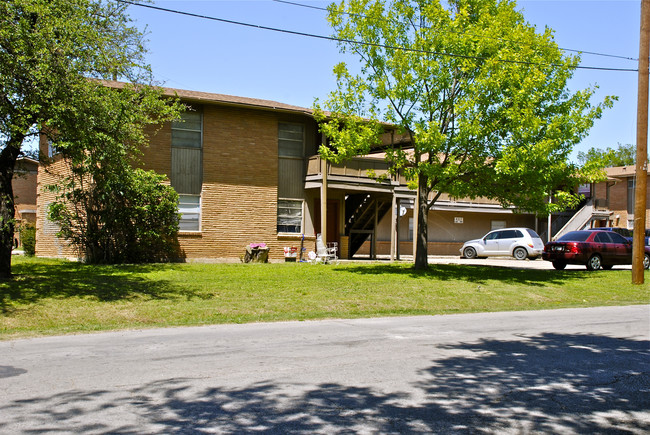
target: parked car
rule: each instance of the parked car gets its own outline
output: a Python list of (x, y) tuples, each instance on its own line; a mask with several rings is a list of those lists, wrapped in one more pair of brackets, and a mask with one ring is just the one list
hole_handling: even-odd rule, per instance
[(626, 228), (612, 227), (600, 227), (598, 228), (591, 228), (586, 230), (589, 231), (610, 231), (615, 232), (619, 234), (629, 241), (633, 240), (633, 231)]
[[(556, 241), (550, 242), (545, 245), (542, 258), (547, 261), (551, 261), (555, 269), (562, 270), (569, 264), (585, 265), (588, 270), (610, 269), (615, 265), (632, 264), (632, 243), (616, 232), (610, 231), (585, 230), (569, 232)], [(645, 246), (645, 252), (643, 265), (646, 270), (650, 267), (650, 246)]]
[[(628, 229), (624, 228), (614, 227), (600, 227), (596, 228), (591, 228), (587, 231), (610, 231), (615, 232), (621, 235), (626, 239), (631, 242), (633, 242), (633, 230)], [(645, 230), (645, 245), (650, 245), (650, 230)]]
[(506, 228), (491, 231), (482, 238), (465, 242), (460, 250), (462, 258), (472, 259), (473, 258), (493, 256), (513, 256), (516, 260), (534, 259), (538, 258), (542, 253), (544, 245), (541, 239), (534, 230), (526, 228)]

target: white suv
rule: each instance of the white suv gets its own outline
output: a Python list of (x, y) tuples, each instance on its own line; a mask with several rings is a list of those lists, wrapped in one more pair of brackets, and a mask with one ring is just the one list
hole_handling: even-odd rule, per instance
[(541, 255), (543, 251), (544, 245), (541, 239), (533, 229), (523, 228), (505, 228), (492, 231), (486, 234), (483, 238), (472, 240), (465, 242), (460, 250), (461, 254), (461, 258), (466, 258), (470, 259), (479, 257), (498, 256), (513, 256), (516, 260), (535, 259)]

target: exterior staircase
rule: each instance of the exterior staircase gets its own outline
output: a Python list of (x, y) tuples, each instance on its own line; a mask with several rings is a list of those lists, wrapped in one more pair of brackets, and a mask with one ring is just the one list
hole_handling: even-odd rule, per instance
[(372, 242), (374, 241), (375, 227), (375, 211), (377, 215), (377, 223), (391, 210), (391, 200), (378, 195), (368, 194), (352, 194), (347, 197), (345, 202), (346, 216), (346, 222), (345, 233), (349, 238), (349, 257), (352, 257), (370, 237)]
[(599, 219), (606, 218), (612, 213), (608, 211), (597, 210), (594, 206), (593, 200), (591, 199), (580, 209), (555, 233), (554, 231), (553, 240), (556, 240), (563, 235), (571, 231), (582, 230), (589, 226), (594, 219)]

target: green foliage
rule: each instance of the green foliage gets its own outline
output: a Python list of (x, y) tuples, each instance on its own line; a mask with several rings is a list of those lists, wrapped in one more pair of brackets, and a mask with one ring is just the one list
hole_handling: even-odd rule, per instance
[(118, 90), (96, 83), (85, 98), (77, 104), (75, 111), (64, 111), (51, 120), (49, 136), (55, 148), (70, 170), (70, 175), (51, 188), (59, 193), (57, 200), (50, 207), (50, 218), (61, 226), (60, 235), (73, 243), (88, 263), (127, 263), (167, 261), (178, 258), (176, 235), (178, 231), (178, 195), (169, 185), (163, 185), (164, 177), (135, 168), (141, 148), (148, 142), (143, 127), (150, 124), (157, 125), (178, 116), (180, 105), (162, 98), (161, 90), (149, 87), (125, 85)]
[(577, 154), (577, 158), (580, 164), (587, 166), (588, 165), (592, 165), (603, 168), (609, 167), (635, 165), (636, 155), (636, 146), (630, 144), (624, 145), (619, 143), (616, 149), (609, 147), (602, 149), (592, 147), (586, 152), (580, 152)]
[(175, 259), (179, 256), (177, 238), (179, 216), (177, 212), (178, 206), (178, 196), (174, 189), (163, 183), (164, 177), (153, 172), (140, 169), (129, 169), (125, 172), (104, 178), (94, 178), (92, 183), (74, 188), (61, 195), (59, 201), (51, 204), (49, 211), (48, 218), (60, 225), (59, 235), (73, 243), (88, 263), (131, 263), (162, 262)]
[[(0, 276), (11, 276), (11, 249), (14, 225), (10, 223), (14, 213), (11, 184), (15, 161), (22, 151), (24, 139), (37, 135), (47, 126), (68, 130), (79, 128), (86, 130), (94, 129), (99, 133), (105, 125), (93, 122), (92, 116), (85, 119), (83, 115), (88, 106), (87, 101), (99, 101), (94, 94), (102, 90), (93, 79), (109, 79), (118, 78), (135, 83), (151, 83), (152, 75), (144, 60), (143, 35), (134, 27), (126, 13), (127, 5), (113, 0), (14, 0), (0, 2), (0, 199), (0, 219), (2, 224), (0, 234)], [(115, 118), (128, 119), (128, 107), (126, 111), (114, 111)]]
[(28, 256), (35, 256), (36, 233), (36, 229), (33, 225), (28, 223), (21, 226), (19, 232), (20, 242), (23, 248), (24, 254)]
[(329, 6), (329, 20), (338, 38), (365, 44), (341, 43), (341, 51), (354, 53), (361, 61), (360, 71), (355, 75), (345, 63), (335, 66), (338, 87), (322, 106), (316, 101), (316, 115), (331, 142), (320, 150), (321, 156), (334, 161), (369, 152), (383, 126), (397, 125), (397, 132), (410, 136), (412, 148), (393, 147), (386, 150), (392, 172), (403, 172), (413, 187), (417, 186), (420, 205), (416, 267), (426, 266), (426, 213), (443, 191), (457, 198), (487, 197), (524, 210), (542, 214), (575, 203), (579, 198), (569, 193), (555, 196), (563, 201), (549, 206), (548, 196), (558, 190), (570, 192), (572, 187), (589, 180), (589, 175), (567, 160), (574, 146), (583, 139), (604, 108), (614, 103), (609, 97), (601, 105), (591, 106), (590, 99), (594, 90), (588, 89), (571, 94), (566, 85), (580, 59), (562, 54), (548, 28), (539, 34), (516, 9), (514, 2), (492, 0), (408, 1), (350, 0)]

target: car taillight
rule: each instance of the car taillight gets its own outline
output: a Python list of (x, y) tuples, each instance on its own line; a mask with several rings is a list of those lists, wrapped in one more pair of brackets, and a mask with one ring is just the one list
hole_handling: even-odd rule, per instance
[(581, 253), (580, 252), (580, 250), (578, 244), (574, 243), (572, 243), (568, 245), (568, 252), (575, 254)]

